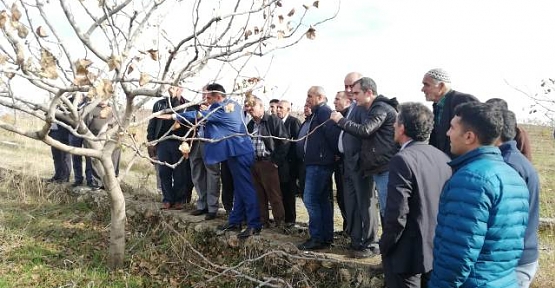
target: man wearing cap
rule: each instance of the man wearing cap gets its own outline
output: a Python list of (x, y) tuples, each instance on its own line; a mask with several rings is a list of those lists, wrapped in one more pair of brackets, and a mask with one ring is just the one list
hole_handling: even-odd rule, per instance
[(449, 75), (444, 69), (436, 68), (428, 71), (424, 76), (422, 82), (423, 86), (421, 90), (425, 95), (426, 101), (433, 101), (434, 127), (430, 136), (429, 144), (441, 150), (451, 157), (453, 156), (450, 151), (450, 142), (449, 138), (446, 134), (449, 129), (451, 120), (454, 116), (454, 111), (457, 106), (463, 103), (478, 101), (478, 99), (472, 95), (459, 92), (451, 89), (451, 80)]

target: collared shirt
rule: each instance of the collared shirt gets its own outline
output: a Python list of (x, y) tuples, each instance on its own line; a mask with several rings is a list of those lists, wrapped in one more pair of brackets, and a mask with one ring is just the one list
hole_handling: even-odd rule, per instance
[(405, 149), (407, 145), (414, 141), (414, 140), (411, 139), (409, 140), (402, 145), (400, 149), (400, 151), (404, 149), (404, 147)]
[(285, 123), (285, 122), (289, 116), (290, 115), (287, 115), (281, 119), (284, 123)]
[[(344, 130), (341, 130), (338, 140), (338, 149), (340, 153), (344, 153), (343, 140), (343, 138)], [(348, 120), (351, 113), (355, 108), (356, 106), (356, 101), (352, 101), (351, 106), (350, 104), (349, 109), (346, 116), (344, 117)]]
[[(311, 118), (305, 121), (301, 126), (298, 135), (297, 139), (300, 139), (304, 137), (308, 134), (310, 128), (310, 124), (312, 116), (308, 116)], [(295, 144), (296, 146), (297, 157), (301, 159), (304, 159), (304, 155), (306, 144), (306, 138), (300, 140)]]
[(269, 157), (270, 153), (266, 148), (262, 138), (257, 136), (261, 136), (260, 131), (261, 121), (260, 123), (254, 122), (253, 130), (252, 135), (253, 135), (252, 140), (255, 151), (257, 157)]

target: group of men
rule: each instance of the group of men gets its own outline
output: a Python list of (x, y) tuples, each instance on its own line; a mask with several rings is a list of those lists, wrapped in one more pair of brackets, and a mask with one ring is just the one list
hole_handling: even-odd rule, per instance
[[(303, 123), (289, 114), (291, 107), (288, 101), (274, 101), (276, 113), (267, 112), (261, 99), (254, 96), (247, 97), (243, 106), (230, 99), (221, 85), (213, 83), (203, 87), (204, 105), (186, 111), (158, 116), (160, 121), (177, 121), (183, 125), (197, 128), (192, 136), (191, 170), (196, 171), (192, 160), (194, 153), (213, 179), (200, 182), (194, 174), (192, 178), (200, 198), (194, 215), (207, 214), (207, 219), (212, 219), (218, 206), (219, 184), (218, 165), (226, 164), (230, 171), (234, 195), (227, 223), (218, 227), (220, 231), (238, 231), (241, 239), (260, 233), (261, 227), (270, 227), (269, 206), (276, 226), (287, 227), (295, 223), (295, 197), (297, 186), (309, 216), (309, 239), (297, 246), (302, 250), (315, 250), (330, 247), (333, 241), (333, 202), (330, 192), (334, 176), (338, 202), (344, 222), (342, 232), (350, 237), (348, 257), (363, 258), (381, 254), (387, 287), (529, 287), (538, 267), (539, 179), (530, 161), (530, 143), (524, 130), (517, 126), (515, 117), (502, 99), (492, 99), (486, 103), (479, 102), (476, 97), (453, 90), (449, 74), (442, 69), (433, 69), (424, 74), (422, 91), (428, 101), (433, 101), (433, 112), (423, 104), (410, 102), (401, 104), (378, 93), (375, 81), (356, 72), (348, 73), (344, 79), (344, 89), (336, 93), (333, 103), (336, 109), (329, 108), (327, 94), (321, 86), (310, 86), (305, 102)], [(178, 207), (181, 199), (167, 197), (163, 187), (165, 208)], [(378, 236), (378, 226), (381, 221), (382, 234)]]
[[(98, 190), (104, 188), (101, 175), (100, 166), (94, 165), (92, 160), (88, 157), (85, 157), (85, 172), (83, 175), (83, 156), (71, 154), (52, 146), (51, 151), (54, 167), (54, 175), (46, 182), (61, 183), (69, 182), (72, 171), (74, 175), (74, 181), (71, 187), (77, 187), (85, 184), (93, 190)], [(91, 109), (83, 119), (86, 126), (95, 136), (98, 136), (111, 126), (114, 116), (112, 108), (107, 101), (101, 101), (98, 105)], [(61, 117), (60, 122), (67, 124), (67, 128), (62, 125), (53, 123), (49, 132), (49, 136), (58, 141), (64, 144), (79, 148), (91, 146), (79, 135), (79, 125), (77, 121), (72, 122)], [(68, 99), (76, 106), (78, 113), (82, 113), (86, 106), (90, 104), (89, 99), (81, 94), (75, 94)], [(115, 149), (112, 159), (116, 174), (119, 174), (120, 149)], [(70, 113), (61, 104), (58, 109), (62, 115)]]

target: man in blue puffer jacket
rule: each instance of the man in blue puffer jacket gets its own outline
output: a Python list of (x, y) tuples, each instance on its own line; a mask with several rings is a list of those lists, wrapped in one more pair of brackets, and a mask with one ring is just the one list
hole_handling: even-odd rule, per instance
[(454, 173), (443, 189), (439, 204), (438, 221), (434, 241), (434, 256), (433, 271), (428, 287), (518, 287), (515, 269), (523, 251), (524, 236), (528, 218), (528, 190), (526, 184), (516, 171), (504, 162), (499, 149), (492, 145), (500, 135), (503, 123), (502, 112), (489, 104), (473, 102), (457, 106), (448, 132), (451, 142), (451, 152), (458, 157), (449, 163)]

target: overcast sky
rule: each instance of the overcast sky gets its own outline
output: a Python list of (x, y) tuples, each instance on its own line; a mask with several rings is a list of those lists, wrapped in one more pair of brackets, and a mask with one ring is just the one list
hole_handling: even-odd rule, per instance
[[(304, 41), (299, 45), (276, 53), (270, 72), (266, 79), (267, 86), (278, 86), (265, 98), (281, 98), (293, 101), (297, 109), (303, 105), (308, 88), (313, 85), (323, 86), (332, 98), (337, 90), (343, 89), (343, 78), (349, 71), (358, 71), (374, 79), (378, 86), (378, 92), (389, 97), (396, 97), (401, 101), (424, 101), (424, 95), (420, 91), (423, 74), (431, 68), (442, 67), (450, 72), (454, 89), (473, 94), (483, 101), (493, 97), (505, 98), (520, 118), (526, 117), (531, 102), (519, 92), (507, 85), (506, 81), (529, 93), (536, 93), (541, 79), (555, 76), (555, 42), (551, 36), (555, 27), (555, 19), (552, 15), (555, 7), (555, 1), (374, 1), (344, 0), (337, 18), (317, 28), (317, 39), (312, 41)], [(337, 7), (331, 5), (334, 1), (320, 1), (320, 11), (314, 17), (330, 14)]]

